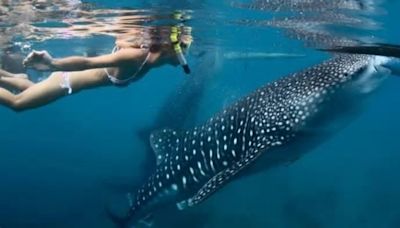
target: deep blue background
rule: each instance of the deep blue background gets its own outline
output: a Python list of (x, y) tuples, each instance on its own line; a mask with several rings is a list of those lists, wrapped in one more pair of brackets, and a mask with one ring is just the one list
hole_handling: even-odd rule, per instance
[[(152, 71), (146, 78), (125, 88), (104, 88), (87, 91), (66, 98), (42, 108), (22, 113), (16, 113), (0, 107), (0, 227), (112, 227), (103, 210), (111, 195), (118, 194), (135, 185), (147, 170), (141, 166), (146, 157), (148, 143), (138, 137), (137, 132), (150, 126), (171, 94), (188, 79), (179, 69), (165, 67)], [(400, 78), (390, 77), (378, 93), (372, 97), (362, 115), (348, 127), (295, 163), (232, 183), (202, 205), (171, 218), (159, 218), (157, 227), (220, 227), (400, 227), (400, 183), (400, 149), (398, 132), (400, 128), (400, 102), (399, 98)], [(232, 10), (230, 15), (228, 4), (187, 1), (183, 8), (200, 9), (193, 21), (194, 35), (199, 37), (199, 44), (194, 43), (193, 52), (199, 51), (200, 45), (212, 40), (219, 47), (208, 52), (218, 52), (218, 64), (207, 71), (213, 78), (209, 80), (200, 104), (199, 114), (196, 123), (201, 123), (233, 101), (269, 81), (319, 62), (328, 56), (304, 48), (300, 42), (287, 39), (277, 30), (255, 27), (248, 28), (236, 26), (232, 24), (224, 25), (201, 26), (201, 18), (207, 11), (222, 12), (221, 17), (228, 20), (235, 16), (246, 17), (244, 13)], [(58, 40), (35, 44), (34, 49), (48, 49), (55, 57), (81, 53), (82, 47), (94, 47), (105, 53), (113, 47), (113, 39), (106, 37), (94, 37), (84, 41), (74, 40)], [(389, 43), (399, 43), (398, 15), (400, 4), (397, 0), (383, 4), (387, 14), (373, 16), (383, 23), (383, 30), (370, 32)], [(256, 50), (266, 52), (275, 51), (307, 54), (304, 58), (288, 59), (224, 61), (221, 55), (231, 50), (238, 51)], [(134, 4), (129, 1), (99, 1), (103, 7), (148, 7), (154, 5), (144, 1)], [(196, 65), (205, 60), (191, 55), (190, 60)]]

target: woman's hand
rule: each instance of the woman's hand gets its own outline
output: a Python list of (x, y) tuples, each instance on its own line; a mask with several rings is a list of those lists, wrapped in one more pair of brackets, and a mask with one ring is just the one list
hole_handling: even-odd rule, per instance
[(52, 69), (53, 67), (52, 65), (53, 59), (50, 54), (46, 51), (32, 51), (23, 61), (23, 65), (26, 67), (30, 67), (35, 69), (38, 70), (44, 71)]

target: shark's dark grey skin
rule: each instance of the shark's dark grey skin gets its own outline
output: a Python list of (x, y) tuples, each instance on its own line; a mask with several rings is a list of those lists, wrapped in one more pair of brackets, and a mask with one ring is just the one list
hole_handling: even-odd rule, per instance
[(179, 209), (195, 206), (206, 199), (230, 181), (241, 174), (245, 169), (257, 165), (262, 166), (281, 164), (298, 158), (301, 153), (284, 150), (286, 146), (296, 143), (296, 139), (308, 139), (305, 135), (318, 129), (322, 132), (331, 127), (329, 122), (340, 113), (347, 114), (361, 102), (359, 98), (375, 90), (380, 83), (391, 71), (380, 66), (388, 62), (390, 58), (365, 55), (340, 55), (332, 59), (298, 73), (293, 74), (268, 84), (240, 100), (211, 119), (203, 125), (187, 131), (161, 130), (151, 135), (151, 143), (157, 156), (157, 168), (144, 185), (134, 194), (130, 194), (129, 204), (130, 208), (123, 218), (119, 219), (113, 215), (114, 220), (125, 226), (134, 224), (162, 206), (176, 204)]

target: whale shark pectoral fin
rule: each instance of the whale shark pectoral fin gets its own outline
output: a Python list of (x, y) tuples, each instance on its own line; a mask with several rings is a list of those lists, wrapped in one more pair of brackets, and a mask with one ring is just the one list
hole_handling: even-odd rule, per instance
[(194, 196), (186, 200), (177, 203), (177, 207), (180, 211), (189, 207), (192, 207), (204, 201), (214, 193), (221, 188), (226, 184), (241, 171), (248, 166), (253, 162), (259, 157), (261, 153), (258, 149), (253, 148), (248, 151), (247, 155), (242, 158), (239, 161), (235, 162), (229, 167), (220, 172), (210, 179)]
[(173, 130), (169, 129), (165, 129), (153, 132), (150, 136), (150, 143), (153, 150), (156, 156), (158, 166), (165, 157), (167, 153), (171, 152), (174, 147), (175, 147), (177, 143), (176, 140), (178, 139), (177, 132)]
[(184, 200), (182, 201), (177, 203), (176, 205), (178, 209), (179, 210), (183, 210), (189, 207), (189, 203), (190, 199), (186, 199), (188, 200)]

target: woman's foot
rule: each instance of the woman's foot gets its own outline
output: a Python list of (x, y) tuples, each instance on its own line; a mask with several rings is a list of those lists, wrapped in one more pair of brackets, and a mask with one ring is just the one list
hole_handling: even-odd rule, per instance
[(27, 74), (22, 73), (16, 74), (11, 73), (3, 70), (1, 68), (0, 70), (0, 80), (3, 77), (15, 78), (28, 79), (28, 78)]
[(20, 74), (14, 74), (14, 76), (15, 78), (28, 79), (28, 75), (23, 73), (18, 73)]
[(14, 74), (0, 69), (0, 87), (9, 89), (10, 90), (17, 90), (22, 91), (28, 88), (34, 84), (32, 81), (30, 81), (27, 75), (22, 73), (18, 74)]

